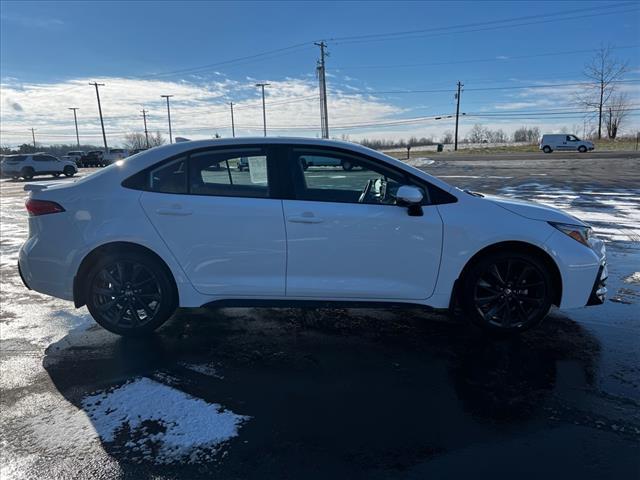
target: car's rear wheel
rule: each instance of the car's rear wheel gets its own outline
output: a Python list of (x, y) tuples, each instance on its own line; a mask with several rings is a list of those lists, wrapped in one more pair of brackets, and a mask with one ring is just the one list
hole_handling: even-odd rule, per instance
[(547, 146), (544, 146), (543, 151), (545, 153), (551, 153), (552, 151), (551, 147)]
[(127, 336), (138, 336), (150, 333), (164, 323), (177, 309), (177, 293), (170, 277), (170, 273), (151, 256), (134, 253), (115, 253), (106, 255), (91, 268), (87, 276), (85, 298), (89, 311), (98, 324), (114, 333)]
[(25, 180), (29, 180), (33, 178), (35, 173), (34, 169), (31, 167), (26, 167), (21, 170), (21, 175), (19, 175), (25, 179)]
[(57, 172), (52, 174), (53, 176), (53, 177), (57, 178), (60, 177), (61, 173), (60, 172)]
[(584, 146), (580, 146), (578, 149), (579, 152), (581, 153), (585, 153), (587, 150), (588, 149)]
[(65, 166), (63, 171), (64, 175), (68, 177), (72, 177), (76, 172), (74, 168), (70, 166)]
[(347, 161), (343, 161), (342, 164), (342, 166), (343, 170), (347, 171), (351, 171), (353, 169), (353, 165), (351, 162)]
[(467, 271), (462, 281), (462, 305), (466, 315), (478, 326), (492, 332), (513, 333), (526, 330), (539, 324), (547, 314), (552, 304), (553, 290), (553, 279), (544, 262), (534, 255), (520, 252), (496, 252), (484, 256)]

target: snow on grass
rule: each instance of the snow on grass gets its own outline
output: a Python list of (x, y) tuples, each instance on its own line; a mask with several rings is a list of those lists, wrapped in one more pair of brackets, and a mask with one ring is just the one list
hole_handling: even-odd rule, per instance
[(83, 407), (89, 416), (104, 443), (123, 442), (125, 448), (130, 449), (133, 457), (161, 464), (180, 462), (197, 462), (211, 460), (222, 444), (237, 435), (239, 427), (251, 417), (238, 415), (215, 404), (211, 404), (168, 386), (146, 378), (138, 378), (117, 388), (86, 397), (82, 402)]

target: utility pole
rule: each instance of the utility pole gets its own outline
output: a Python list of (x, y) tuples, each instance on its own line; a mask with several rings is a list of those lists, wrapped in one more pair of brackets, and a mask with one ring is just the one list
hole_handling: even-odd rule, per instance
[(230, 102), (231, 118), (232, 133), (232, 137), (236, 138), (235, 137), (235, 128), (234, 119), (233, 106), (233, 102)]
[(166, 98), (167, 107), (168, 123), (169, 128), (170, 144), (173, 143), (172, 138), (172, 128), (171, 124), (170, 107), (169, 98), (173, 96), (174, 95), (161, 95), (162, 98)]
[(460, 102), (461, 90), (463, 85), (459, 80), (457, 83), (457, 92), (455, 96), (457, 101), (456, 112), (455, 133), (454, 146), (454, 150), (457, 151), (458, 147), (458, 134), (459, 118)]
[(29, 129), (31, 130), (33, 142), (34, 149), (37, 149), (35, 137), (35, 132), (34, 128)]
[(147, 125), (146, 118), (147, 111), (143, 108), (142, 111), (143, 120), (144, 124), (144, 130), (146, 141), (146, 148), (148, 149), (150, 145), (149, 146), (149, 141)]
[(263, 115), (263, 126), (264, 134), (265, 138), (267, 136), (266, 123), (266, 117), (265, 96), (265, 86), (269, 86), (271, 84), (267, 83), (258, 83), (254, 86), (261, 87), (262, 93)]
[(328, 113), (327, 100), (326, 85), (325, 62), (325, 58), (329, 54), (325, 52), (326, 42), (322, 41), (314, 44), (320, 47), (320, 58), (317, 69), (319, 81), (320, 99), (321, 122), (322, 138), (329, 138)]
[(76, 133), (77, 144), (78, 150), (80, 147), (79, 137), (78, 128), (77, 118), (76, 111), (80, 108), (76, 107), (71, 107), (67, 109), (74, 111), (73, 112), (74, 116), (75, 129)]
[(107, 153), (108, 149), (105, 131), (104, 126), (103, 117), (101, 107), (99, 92), (99, 86), (104, 86), (104, 84), (100, 84), (96, 82), (91, 82), (93, 83), (89, 83), (89, 84), (94, 86), (96, 91), (98, 105), (101, 124), (103, 139), (104, 143), (105, 153)]

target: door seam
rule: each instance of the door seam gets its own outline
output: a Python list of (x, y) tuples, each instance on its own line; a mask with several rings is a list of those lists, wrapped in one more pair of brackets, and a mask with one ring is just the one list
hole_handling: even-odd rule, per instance
[(285, 236), (285, 274), (284, 295), (287, 296), (288, 280), (288, 234), (284, 206), (284, 200), (281, 200), (281, 206), (283, 223)]

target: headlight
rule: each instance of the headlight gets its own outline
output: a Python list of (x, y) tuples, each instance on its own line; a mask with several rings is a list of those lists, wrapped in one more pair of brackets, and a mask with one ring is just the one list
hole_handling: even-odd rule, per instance
[(585, 246), (590, 247), (589, 240), (593, 235), (593, 229), (588, 226), (583, 226), (561, 223), (552, 222), (548, 222), (549, 224)]

